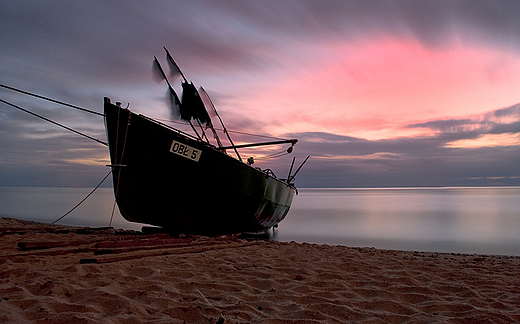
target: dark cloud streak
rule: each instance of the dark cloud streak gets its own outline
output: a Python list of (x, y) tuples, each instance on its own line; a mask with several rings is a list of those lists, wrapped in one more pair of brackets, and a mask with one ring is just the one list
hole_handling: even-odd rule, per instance
[[(374, 141), (325, 133), (312, 133), (290, 134), (300, 139), (297, 150), (310, 153), (314, 159), (304, 181), (304, 186), (344, 187), (403, 186), (451, 186), (486, 185), (520, 185), (520, 145), (471, 148), (453, 148), (448, 146), (449, 143), (460, 140), (475, 139), (486, 134), (520, 134), (520, 121), (499, 124), (480, 119), (478, 128), (466, 130), (465, 125), (475, 125), (476, 121), (466, 118), (457, 119), (439, 120), (411, 125), (408, 127), (422, 127), (440, 131), (435, 136), (412, 137), (378, 140)], [(519, 104), (512, 107), (496, 110), (483, 116), (511, 116), (518, 117)]]
[[(122, 1), (17, 1), (0, 1), (0, 82), (98, 111), (102, 110), (102, 98), (109, 93), (124, 98), (137, 107), (163, 101), (165, 88), (152, 88), (150, 69), (153, 56), (162, 54), (162, 46), (167, 46), (183, 69), (194, 76), (206, 74), (208, 78), (236, 71), (251, 73), (291, 73), (284, 70), (290, 62), (282, 57), (297, 57), (299, 43), (353, 42), (368, 37), (414, 38), (427, 47), (449, 46), (450, 42), (485, 42), (520, 51), (520, 1), (466, 1), (316, 1), (312, 0), (286, 1)], [(300, 139), (296, 152), (301, 162), (307, 153), (313, 155), (298, 179), (302, 186), (331, 186), (344, 187), (455, 185), (490, 184), (484, 177), (505, 177), (502, 183), (519, 185), (519, 147), (464, 149), (446, 148), (446, 144), (456, 140), (476, 138), (483, 134), (519, 133), (520, 122), (498, 123), (491, 118), (519, 117), (520, 109), (518, 105), (492, 112), (481, 120), (470, 118), (436, 120), (408, 125), (408, 128), (426, 128), (440, 132), (432, 137), (391, 139), (375, 141), (324, 133), (290, 134)], [(94, 185), (108, 171), (99, 165), (76, 164), (64, 161), (108, 155), (105, 147), (68, 133), (3, 105), (0, 109), (0, 147), (3, 152), (0, 162), (0, 185)], [(104, 137), (103, 123), (98, 117), (75, 114), (44, 102), (20, 97), (0, 88), (0, 97), (52, 119), (77, 128), (93, 136)], [(239, 122), (231, 113), (226, 125), (241, 125), (241, 130), (258, 129), (265, 125), (252, 119)], [(230, 93), (216, 93), (213, 102), (226, 101)], [(274, 163), (283, 175), (289, 166)], [(469, 178), (485, 179), (477, 183)], [(288, 43), (293, 46), (278, 46)]]

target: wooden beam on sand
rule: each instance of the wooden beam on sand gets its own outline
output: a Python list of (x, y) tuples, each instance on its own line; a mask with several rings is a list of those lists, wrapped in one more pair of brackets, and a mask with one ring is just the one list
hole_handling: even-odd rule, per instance
[(144, 237), (140, 235), (136, 237), (129, 237), (122, 240), (114, 241), (115, 240), (99, 242), (99, 238), (94, 236), (89, 238), (89, 237), (74, 241), (54, 241), (32, 242), (18, 242), (17, 245), (21, 250), (34, 250), (47, 249), (61, 247), (76, 246), (95, 243), (94, 247), (99, 248), (109, 248), (132, 247), (139, 246), (158, 245), (182, 243), (188, 243), (192, 241), (191, 239), (172, 238), (169, 234), (152, 235)]
[[(228, 240), (194, 241), (191, 239), (169, 239), (165, 240), (137, 240), (121, 242), (104, 242), (107, 244), (96, 244), (95, 247), (99, 249), (94, 252), (95, 255), (116, 254), (132, 252), (136, 251), (153, 250), (177, 248), (216, 245), (235, 243), (238, 241), (234, 240)], [(108, 247), (104, 249), (100, 247)]]
[(58, 241), (49, 241), (47, 242), (18, 242), (17, 245), (20, 249), (25, 250), (31, 250), (46, 249), (58, 247), (63, 247), (77, 245), (83, 244), (87, 244), (88, 243), (83, 243), (73, 242), (69, 243)]
[(259, 244), (262, 242), (254, 241), (253, 242), (237, 243), (220, 243), (208, 245), (207, 244), (203, 244), (196, 246), (189, 246), (180, 248), (156, 249), (144, 252), (142, 251), (138, 251), (134, 253), (129, 253), (125, 255), (94, 258), (86, 258), (80, 260), (80, 264), (85, 264), (92, 263), (97, 264), (117, 262), (135, 259), (150, 257), (178, 254), (199, 253), (209, 251), (233, 248), (240, 248)]
[[(98, 231), (109, 230), (113, 230), (113, 227), (102, 227), (92, 228), (88, 227), (84, 228), (69, 228), (71, 229), (63, 228), (58, 228), (46, 227), (44, 225), (37, 227), (0, 227), (0, 233), (5, 235), (16, 234), (23, 235), (31, 232), (48, 233), (67, 234), (72, 232), (76, 234), (90, 234), (94, 233)], [(117, 232), (117, 230), (115, 234), (127, 234), (121, 231)], [(132, 234), (137, 234), (134, 232), (128, 231)]]
[(44, 251), (38, 250), (25, 253), (17, 253), (5, 255), (0, 255), (0, 262), (10, 259), (18, 258), (22, 258), (30, 256), (55, 256), (68, 254), (73, 253), (84, 253), (93, 252), (97, 249), (93, 248), (86, 247), (84, 248), (71, 248), (48, 250)]
[(108, 249), (128, 247), (147, 246), (157, 245), (176, 244), (185, 244), (190, 243), (194, 240), (190, 238), (177, 238), (173, 237), (165, 238), (157, 237), (159, 238), (151, 237), (146, 237), (133, 240), (117, 241), (107, 241), (96, 243), (94, 247), (101, 249)]

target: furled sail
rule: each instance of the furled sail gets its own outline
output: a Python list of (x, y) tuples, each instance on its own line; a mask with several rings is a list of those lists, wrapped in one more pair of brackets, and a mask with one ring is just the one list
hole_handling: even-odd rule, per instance
[(170, 88), (168, 92), (169, 104), (171, 116), (174, 120), (179, 120), (181, 117), (181, 104), (180, 100), (174, 90)]
[(211, 120), (206, 110), (203, 102), (200, 96), (193, 83), (183, 82), (182, 85), (183, 90), (182, 97), (181, 111), (180, 111), (182, 119), (188, 121), (192, 118), (198, 120), (201, 124), (205, 124), (207, 126), (211, 126)]
[(181, 118), (181, 103), (178, 96), (174, 90), (171, 86), (161, 66), (156, 57), (154, 59), (152, 71), (154, 80), (158, 83), (164, 80), (167, 82), (169, 89), (168, 88), (167, 98), (169, 98), (169, 105), (172, 118), (177, 120)]
[[(190, 122), (192, 118), (207, 126), (211, 126), (211, 120), (202, 100), (198, 92), (193, 83), (189, 83), (180, 69), (168, 51), (164, 46), (167, 56), (167, 61), (170, 68), (170, 75), (173, 77), (182, 76), (184, 81), (182, 84), (183, 91), (182, 96), (182, 100), (180, 103), (173, 89), (170, 88), (171, 95), (170, 98), (171, 106), (180, 108), (179, 113), (180, 119)], [(161, 72), (165, 79), (167, 78), (161, 68)], [(156, 65), (160, 67), (157, 61)], [(175, 116), (173, 112), (171, 116)]]

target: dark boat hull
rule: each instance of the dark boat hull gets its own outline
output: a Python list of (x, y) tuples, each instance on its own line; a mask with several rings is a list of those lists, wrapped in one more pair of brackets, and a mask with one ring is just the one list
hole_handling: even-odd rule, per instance
[(294, 187), (263, 172), (239, 161), (219, 151), (213, 147), (158, 123), (143, 116), (134, 114), (111, 103), (106, 98), (104, 110), (111, 162), (113, 166), (113, 181), (115, 197), (122, 216), (129, 221), (160, 226), (179, 233), (208, 234), (217, 234), (261, 231), (272, 227), (284, 219), (287, 214), (296, 191)]

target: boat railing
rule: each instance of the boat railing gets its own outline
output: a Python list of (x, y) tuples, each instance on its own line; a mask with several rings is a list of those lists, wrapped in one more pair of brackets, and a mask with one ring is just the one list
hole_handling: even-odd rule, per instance
[(257, 167), (256, 169), (257, 169), (269, 176), (271, 176), (273, 178), (277, 179), (277, 177), (274, 172), (270, 169), (263, 169), (263, 170)]

